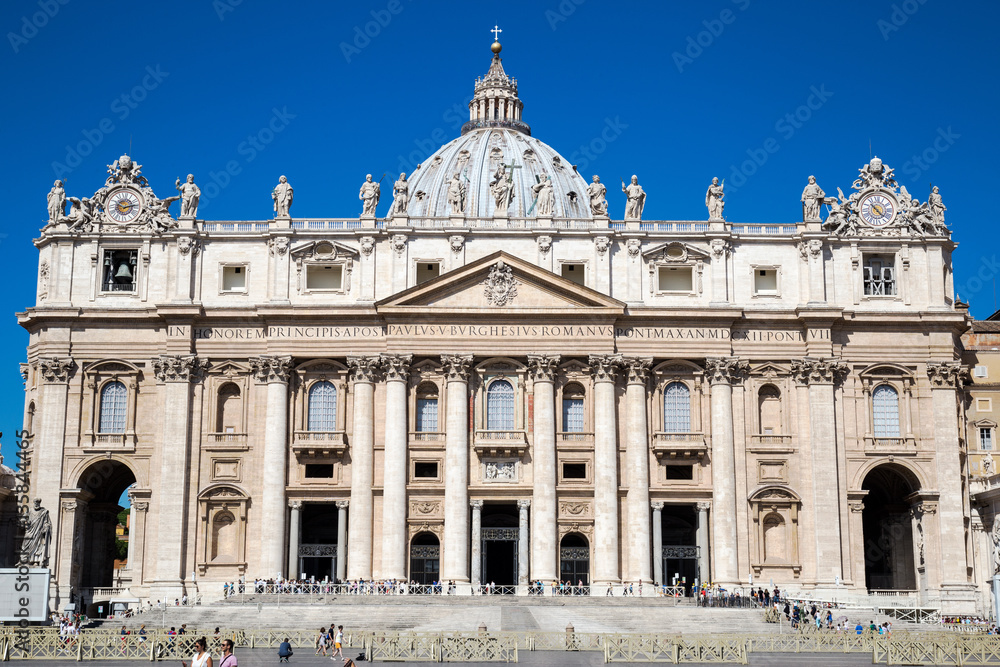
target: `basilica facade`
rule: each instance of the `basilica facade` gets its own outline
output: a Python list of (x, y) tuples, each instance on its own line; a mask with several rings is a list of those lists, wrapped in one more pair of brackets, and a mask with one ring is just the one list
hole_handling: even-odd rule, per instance
[[(605, 184), (582, 176), (562, 155), (530, 134), (515, 80), (506, 75), (495, 43), (488, 73), (478, 80), (462, 134), (394, 183), (388, 208), (377, 181), (364, 179), (357, 218), (294, 218), (293, 179), (282, 178), (272, 194), (274, 217), (256, 222), (197, 219), (198, 186), (180, 182), (177, 218), (128, 155), (119, 158), (94, 196), (68, 199), (58, 182), (49, 196), (49, 221), (40, 234), (37, 302), (18, 316), (31, 338), (24, 369), (32, 493), (52, 515), (53, 603), (131, 596), (154, 600), (221, 591), (222, 581), (281, 577), (455, 581), (459, 593), (490, 582), (525, 593), (529, 582), (563, 580), (595, 586), (595, 595), (624, 583), (774, 585), (819, 596), (880, 593), (954, 612), (975, 612), (959, 339), (971, 320), (952, 292), (952, 243), (937, 191), (922, 204), (896, 183), (890, 167), (873, 158), (829, 197), (809, 178), (800, 222), (744, 224), (725, 221), (723, 184), (708, 185), (704, 221), (654, 221), (643, 218), (646, 193), (637, 177), (624, 184), (625, 216), (609, 212)], [(109, 556), (119, 498), (128, 489), (132, 511), (127, 566), (113, 573)]]

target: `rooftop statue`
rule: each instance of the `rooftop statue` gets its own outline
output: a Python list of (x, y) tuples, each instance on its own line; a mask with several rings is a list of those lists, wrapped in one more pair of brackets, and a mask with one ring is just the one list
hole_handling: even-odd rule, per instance
[(175, 182), (175, 188), (180, 192), (181, 204), (181, 210), (180, 217), (185, 217), (196, 218), (198, 205), (201, 193), (200, 189), (194, 182), (194, 178), (192, 174), (188, 174), (186, 181), (183, 185), (178, 177)]
[(490, 191), (494, 199), (495, 206), (494, 215), (500, 217), (506, 216), (508, 211), (509, 206), (512, 202), (514, 197), (512, 171), (509, 176), (507, 169), (508, 165), (500, 164), (495, 171), (493, 180), (489, 184)]
[(401, 173), (398, 180), (393, 184), (393, 193), (394, 197), (392, 205), (389, 212), (389, 217), (396, 215), (406, 215), (408, 203), (408, 195), (409, 185), (405, 173)]
[(590, 198), (590, 205), (593, 215), (598, 216), (607, 216), (608, 204), (606, 200), (606, 186), (602, 184), (598, 175), (593, 175), (592, 182), (587, 189), (587, 193)]
[(289, 212), (293, 197), (293, 188), (288, 182), (286, 176), (282, 175), (279, 179), (279, 183), (272, 192), (272, 198), (274, 201), (274, 207), (275, 217), (289, 217)]
[(627, 200), (624, 218), (626, 220), (641, 220), (645, 202), (646, 194), (638, 182), (637, 175), (632, 175), (630, 184), (628, 186), (622, 179), (622, 191), (626, 194)]
[(61, 220), (64, 214), (66, 201), (66, 194), (61, 180), (56, 180), (52, 188), (47, 196), (48, 220), (50, 224), (56, 224)]
[(543, 173), (539, 176), (538, 182), (532, 186), (532, 191), (536, 198), (537, 214), (538, 217), (551, 217), (553, 214), (555, 200), (553, 186), (547, 174)]
[(461, 182), (459, 173), (454, 173), (448, 184), (447, 195), (447, 199), (450, 209), (451, 216), (459, 216), (463, 215), (466, 201), (466, 190), (464, 184)]
[(363, 203), (362, 216), (368, 216), (373, 217), (376, 215), (376, 211), (380, 198), (380, 182), (373, 182), (371, 174), (367, 174), (365, 180), (360, 189), (359, 194), (359, 198)]
[(723, 213), (725, 204), (723, 200), (724, 196), (724, 180), (721, 184), (718, 178), (714, 177), (711, 184), (707, 189), (705, 203), (708, 209), (709, 220), (713, 220), (720, 221), (724, 220)]
[(803, 204), (803, 220), (807, 222), (820, 222), (820, 218), (821, 206), (825, 199), (825, 193), (817, 184), (815, 176), (810, 175), (808, 179), (808, 183), (805, 187), (802, 194), (801, 200)]

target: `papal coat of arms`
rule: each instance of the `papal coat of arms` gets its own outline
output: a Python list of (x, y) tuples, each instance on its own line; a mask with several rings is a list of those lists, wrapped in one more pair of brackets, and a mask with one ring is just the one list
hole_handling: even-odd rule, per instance
[(498, 261), (491, 269), (484, 283), (487, 301), (496, 306), (503, 306), (513, 301), (517, 294), (517, 283), (511, 268), (502, 261)]

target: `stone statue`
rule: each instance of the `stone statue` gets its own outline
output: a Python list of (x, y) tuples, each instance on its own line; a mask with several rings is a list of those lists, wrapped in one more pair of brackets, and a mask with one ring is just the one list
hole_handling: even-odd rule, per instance
[(638, 183), (638, 179), (636, 175), (631, 176), (631, 182), (628, 186), (622, 180), (622, 190), (626, 195), (627, 201), (624, 218), (626, 220), (640, 220), (644, 209), (645, 197), (646, 196), (642, 188)]
[(723, 216), (724, 204), (724, 182), (720, 184), (719, 179), (716, 177), (712, 179), (712, 183), (707, 190), (706, 195), (705, 203), (708, 209), (709, 216), (709, 220), (724, 220)]
[(1000, 574), (1000, 516), (995, 516), (993, 522), (993, 527), (991, 535), (993, 546), (993, 575)]
[(944, 205), (937, 186), (933, 186), (927, 202), (935, 224), (941, 227), (945, 227), (944, 211), (947, 210)]
[(62, 180), (56, 180), (52, 188), (47, 196), (48, 219), (50, 224), (56, 224), (63, 218), (65, 209), (66, 196)]
[(805, 187), (802, 194), (801, 200), (803, 204), (803, 220), (807, 222), (818, 222), (821, 220), (820, 215), (821, 205), (825, 198), (825, 193), (817, 184), (815, 176), (810, 175), (808, 179), (808, 183)]
[(503, 217), (507, 215), (509, 206), (513, 199), (514, 195), (512, 184), (512, 177), (507, 176), (507, 166), (503, 164), (499, 164), (494, 174), (493, 179), (488, 186), (495, 203), (494, 216)]
[(272, 197), (274, 204), (275, 217), (289, 217), (289, 212), (293, 197), (293, 189), (288, 182), (286, 176), (282, 175), (279, 179), (279, 183), (272, 192)]
[(73, 232), (88, 228), (96, 215), (96, 204), (95, 200), (88, 198), (79, 199), (74, 197), (68, 197), (71, 204), (71, 209), (69, 215), (60, 220), (69, 224), (69, 231)]
[(601, 183), (598, 175), (593, 175), (592, 182), (587, 188), (587, 192), (590, 198), (590, 203), (592, 214), (596, 216), (607, 216), (607, 212), (608, 204), (606, 200), (606, 186)]
[(177, 226), (177, 222), (170, 216), (169, 209), (171, 203), (181, 198), (181, 195), (179, 195), (160, 200), (154, 196), (150, 197), (148, 204), (151, 215), (149, 219), (150, 228), (156, 233), (162, 233)]
[(41, 506), (41, 500), (37, 498), (34, 501), (34, 507), (23, 521), (24, 533), (20, 557), (20, 562), (30, 566), (47, 567), (49, 560), (49, 550), (52, 534), (52, 525), (48, 510)]
[(466, 191), (464, 184), (461, 182), (459, 173), (454, 173), (448, 185), (447, 194), (447, 200), (450, 207), (450, 214), (454, 216), (460, 216), (464, 214)]
[(186, 181), (183, 185), (178, 177), (175, 182), (175, 188), (180, 192), (181, 202), (181, 208), (180, 217), (185, 218), (196, 218), (198, 205), (201, 193), (200, 189), (194, 182), (194, 178), (192, 174), (188, 174)]
[(537, 217), (551, 217), (553, 214), (555, 200), (553, 186), (547, 175), (543, 173), (536, 184), (532, 186), (532, 191), (536, 198), (536, 213)]
[(981, 461), (982, 469), (983, 476), (987, 477), (992, 475), (996, 473), (995, 466), (995, 462), (991, 454), (987, 454)]
[(824, 203), (829, 206), (829, 214), (823, 226), (824, 229), (833, 230), (833, 234), (839, 234), (846, 228), (852, 228), (847, 207), (849, 201), (845, 196), (842, 190), (838, 187), (838, 197), (830, 197), (824, 198)]
[(401, 173), (398, 180), (393, 184), (393, 191), (394, 199), (389, 213), (389, 217), (396, 215), (406, 215), (408, 203), (408, 190), (409, 186), (405, 173)]
[(360, 189), (359, 194), (359, 199), (363, 201), (363, 207), (362, 216), (369, 216), (374, 217), (376, 214), (376, 209), (380, 199), (380, 187), (379, 183), (373, 182), (371, 174), (367, 174), (365, 180)]

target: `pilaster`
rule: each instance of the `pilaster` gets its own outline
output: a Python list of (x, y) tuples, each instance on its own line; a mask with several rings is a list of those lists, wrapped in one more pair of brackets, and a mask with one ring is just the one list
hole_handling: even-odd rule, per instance
[(591, 355), (588, 360), (594, 383), (595, 463), (594, 486), (595, 512), (594, 545), (594, 584), (599, 586), (620, 582), (619, 557), (618, 454), (616, 419), (616, 399), (615, 382), (622, 359), (621, 355)]
[(653, 358), (625, 357), (622, 362), (626, 375), (626, 469), (625, 482), (628, 488), (626, 499), (627, 509), (627, 528), (628, 564), (626, 580), (647, 583), (654, 579), (650, 567), (651, 546), (650, 542), (649, 449), (649, 434), (646, 407), (648, 374)]
[(347, 361), (351, 371), (352, 389), (354, 393), (354, 406), (351, 457), (350, 501), (351, 511), (348, 532), (348, 547), (347, 580), (372, 579), (373, 541), (373, 504), (372, 488), (374, 481), (374, 385), (380, 378), (381, 359), (376, 356), (360, 357), (348, 357)]
[(533, 381), (534, 409), (532, 475), (533, 483), (532, 498), (534, 502), (531, 537), (531, 578), (550, 581), (559, 579), (556, 488), (557, 482), (557, 468), (555, 434), (556, 429), (554, 382), (556, 370), (560, 359), (558, 355), (542, 355), (528, 354), (529, 373)]
[(446, 581), (469, 582), (469, 500), (468, 495), (469, 473), (469, 408), (468, 385), (473, 355), (442, 355), (441, 360), (447, 384), (445, 473), (445, 514), (443, 556), (441, 566), (441, 579)]
[(385, 579), (406, 580), (407, 515), (406, 484), (407, 480), (407, 450), (408, 432), (407, 409), (407, 384), (412, 355), (382, 355), (381, 361), (386, 383), (386, 405), (383, 474), (382, 532), (381, 577)]

